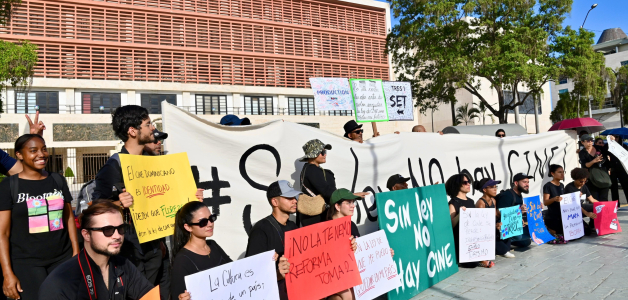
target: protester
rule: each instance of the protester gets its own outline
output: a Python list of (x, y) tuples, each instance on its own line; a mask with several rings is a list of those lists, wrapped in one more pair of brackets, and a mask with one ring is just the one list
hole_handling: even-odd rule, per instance
[(604, 147), (605, 145), (604, 139), (597, 137), (599, 138), (596, 138), (594, 143), (596, 147), (597, 146), (600, 147)]
[(578, 150), (577, 148), (576, 153), (579, 153), (584, 147), (582, 143), (582, 138), (584, 135), (588, 135), (588, 132), (586, 130), (582, 130), (578, 135), (579, 139), (578, 144)]
[[(589, 217), (590, 221), (587, 225), (586, 221), (583, 226), (584, 226), (585, 235), (590, 235), (595, 229), (593, 220), (597, 217), (593, 210), (593, 203), (598, 202), (597, 200), (592, 197), (589, 190), (585, 184), (589, 176), (589, 172), (584, 168), (576, 168), (571, 171), (571, 177), (574, 181), (570, 183), (565, 186), (565, 193), (567, 194), (575, 192), (580, 192), (581, 198), (581, 205), (583, 216)], [(562, 227), (562, 218), (561, 220), (561, 229)]]
[[(120, 254), (130, 260), (144, 276), (148, 279), (151, 284), (160, 286), (160, 292), (163, 300), (168, 299), (170, 285), (166, 258), (167, 250), (163, 239), (156, 240), (140, 244), (134, 225), (130, 223), (131, 228), (126, 235), (127, 242), (122, 248)], [(124, 143), (120, 153), (135, 155), (150, 155), (143, 151), (146, 144), (155, 142), (154, 127), (151, 122), (148, 112), (145, 108), (134, 105), (129, 105), (118, 108), (112, 112), (112, 125), (114, 132)], [(112, 156), (98, 172), (95, 180), (96, 184), (92, 198), (95, 202), (110, 201), (124, 209), (125, 220), (131, 222), (129, 207), (133, 204), (133, 196), (125, 190), (121, 166), (117, 156)]]
[(517, 247), (527, 247), (531, 244), (531, 240), (527, 226), (527, 208), (523, 201), (523, 194), (529, 194), (529, 179), (534, 177), (522, 173), (518, 173), (513, 176), (512, 188), (501, 192), (496, 197), (496, 208), (498, 209), (515, 206), (519, 205), (521, 210), (524, 224), (522, 235), (514, 236), (510, 238), (511, 245)]
[(503, 138), (506, 137), (506, 134), (504, 130), (503, 129), (499, 129), (495, 132), (495, 136), (499, 138)]
[(120, 207), (110, 202), (102, 202), (90, 206), (80, 215), (81, 232), (84, 242), (84, 249), (76, 256), (57, 267), (46, 279), (41, 288), (44, 292), (39, 296), (39, 300), (63, 300), (130, 299), (137, 300), (141, 298), (153, 288), (152, 284), (142, 275), (130, 261), (123, 257), (118, 255), (124, 243), (124, 237), (130, 230), (129, 226), (123, 222), (122, 212)]
[(217, 216), (212, 214), (204, 203), (199, 201), (194, 201), (186, 204), (180, 208), (176, 215), (175, 221), (173, 255), (174, 259), (172, 266), (172, 275), (170, 291), (171, 293), (171, 299), (185, 299), (190, 297), (190, 293), (187, 291), (184, 278), (189, 275), (231, 262), (233, 261), (215, 241), (206, 239), (213, 236), (214, 226)]
[[(412, 132), (426, 132), (426, 130), (424, 126), (422, 125), (416, 125), (412, 128)], [(439, 133), (441, 135), (443, 135), (443, 132), (441, 131), (436, 132)]]
[[(612, 184), (608, 171), (608, 160), (606, 159), (607, 151), (607, 146), (594, 147), (593, 142), (593, 137), (587, 134), (586, 134), (581, 137), (581, 141), (584, 147), (583, 151), (579, 151), (579, 157), (582, 168), (587, 168), (591, 176), (590, 180), (587, 182), (587, 186), (594, 198), (600, 201), (608, 201), (609, 188)], [(609, 136), (610, 141), (615, 139), (611, 136)]]
[[(619, 158), (618, 158), (613, 154), (609, 150), (608, 154), (610, 158), (609, 162), (610, 168), (611, 188), (611, 200), (619, 200), (619, 184), (621, 184), (622, 189), (626, 199), (628, 199), (628, 173), (625, 169)], [(615, 141), (619, 143), (620, 146), (626, 150), (628, 149), (623, 143), (621, 136), (614, 136)]]
[(6, 296), (15, 299), (38, 299), (40, 287), (45, 278), (58, 266), (79, 252), (76, 228), (71, 204), (72, 198), (64, 177), (56, 173), (49, 173), (44, 170), (49, 157), (44, 139), (39, 134), (25, 134), (17, 139), (14, 146), (16, 156), (23, 168), (21, 172), (0, 182), (0, 262), (4, 278), (3, 291)]
[(269, 185), (266, 193), (267, 199), (272, 208), (272, 214), (259, 221), (253, 226), (249, 235), (246, 253), (246, 257), (248, 257), (272, 250), (276, 252), (279, 257), (277, 265), (277, 275), (280, 300), (288, 300), (285, 278), (285, 274), (288, 273), (290, 265), (287, 259), (283, 257), (284, 251), (284, 240), (285, 232), (299, 228), (297, 224), (289, 220), (289, 216), (297, 211), (297, 197), (302, 193), (293, 189), (289, 182), (284, 180), (280, 180), (272, 183)]
[(363, 125), (358, 125), (356, 121), (352, 120), (349, 120), (343, 127), (345, 132), (344, 137), (348, 138), (354, 141), (361, 143), (363, 143), (363, 129), (361, 129)]
[(516, 256), (510, 252), (511, 241), (508, 239), (502, 240), (500, 232), (502, 224), (500, 211), (496, 207), (497, 185), (501, 183), (501, 181), (496, 181), (489, 178), (485, 178), (481, 180), (474, 182), (474, 189), (483, 193), (482, 197), (476, 202), (475, 207), (478, 208), (495, 208), (496, 222), (495, 249), (495, 254), (508, 258), (513, 258)]
[[(4, 150), (0, 149), (0, 174), (7, 176), (17, 174), (21, 172), (23, 167), (20, 161), (15, 159), (8, 154)], [(36, 134), (43, 137), (43, 132), (46, 128), (43, 121), (39, 121), (39, 111), (37, 111), (35, 117), (34, 123), (29, 116), (25, 115), (26, 118), (29, 124), (29, 128), (30, 134)]]
[(221, 125), (232, 126), (251, 125), (251, 123), (249, 119), (245, 117), (241, 119), (237, 117), (238, 116), (232, 114), (228, 114), (221, 118), (220, 123)]
[(161, 155), (161, 150), (163, 143), (163, 142), (168, 136), (168, 134), (160, 131), (154, 128), (153, 133), (153, 134), (155, 138), (154, 142), (145, 144), (144, 147), (144, 152), (150, 155), (156, 156)]
[(460, 257), (459, 252), (459, 226), (460, 210), (465, 211), (467, 207), (470, 208), (474, 208), (476, 203), (471, 199), (467, 198), (467, 194), (471, 191), (471, 178), (466, 174), (462, 173), (460, 174), (455, 174), (448, 179), (445, 184), (446, 193), (450, 196), (449, 207), (450, 215), (452, 223), (456, 256), (459, 266), (463, 267), (472, 268), (479, 266), (490, 268), (494, 266), (494, 262), (490, 261), (486, 261), (465, 263), (460, 263), (459, 260)]
[(399, 174), (396, 174), (389, 177), (386, 187), (391, 191), (406, 189), (408, 188), (408, 184), (406, 183), (412, 178), (406, 178)]
[(543, 204), (548, 207), (544, 220), (549, 232), (557, 238), (549, 243), (556, 244), (563, 244), (568, 242), (564, 240), (562, 225), (562, 222), (560, 208), (560, 202), (563, 198), (560, 196), (565, 194), (564, 186), (561, 182), (564, 178), (564, 171), (563, 167), (552, 163), (549, 168), (549, 175), (552, 179), (552, 181), (546, 183), (543, 188)]

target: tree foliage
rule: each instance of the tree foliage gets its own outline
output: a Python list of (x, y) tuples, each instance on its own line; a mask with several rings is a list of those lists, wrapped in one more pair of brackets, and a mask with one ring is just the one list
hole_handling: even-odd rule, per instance
[(480, 111), (476, 108), (472, 107), (470, 109), (469, 104), (470, 103), (465, 103), (464, 105), (457, 107), (456, 112), (457, 112), (456, 117), (457, 123), (461, 124), (461, 123), (465, 122), (465, 126), (475, 118), (480, 118), (479, 113), (480, 115)]
[[(498, 1), (476, 0), (392, 0), (392, 6), (395, 16), (399, 18), (399, 24), (394, 26), (387, 39), (387, 50), (391, 55), (399, 80), (411, 81), (418, 107), (422, 107), (427, 99), (437, 99), (443, 103), (455, 100), (454, 93), (456, 89), (464, 89), (486, 105), (491, 114), (497, 117), (500, 123), (506, 123), (507, 112), (522, 104), (529, 97), (541, 96), (543, 86), (560, 75), (564, 57), (555, 51), (557, 39), (567, 35), (561, 25), (571, 8), (573, 0), (506, 0)], [(505, 93), (519, 94), (519, 90), (528, 92), (524, 98), (517, 97), (506, 103)], [(497, 95), (498, 100), (496, 106), (492, 106), (489, 99), (484, 97), (489, 94)], [(575, 47), (569, 43), (572, 38), (564, 38), (561, 46), (565, 49)], [(576, 53), (571, 62), (576, 63), (575, 58), (583, 53)], [(576, 35), (582, 35), (586, 30), (580, 30)]]
[(628, 66), (623, 66), (615, 70), (608, 68), (606, 73), (607, 77), (608, 86), (611, 96), (611, 98), (617, 107), (619, 107), (622, 111), (623, 116), (625, 125), (626, 112), (627, 114), (628, 112)]
[[(554, 109), (550, 115), (550, 120), (555, 123), (562, 120), (567, 119), (577, 118), (583, 116), (584, 112), (588, 109), (587, 102), (581, 99), (579, 106), (578, 101), (579, 95), (575, 92), (567, 92), (559, 94), (559, 99)], [(580, 109), (578, 112), (578, 106)]]

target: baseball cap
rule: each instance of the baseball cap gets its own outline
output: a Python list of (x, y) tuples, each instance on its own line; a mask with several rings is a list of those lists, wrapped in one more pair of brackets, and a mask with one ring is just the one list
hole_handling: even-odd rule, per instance
[(334, 204), (343, 200), (350, 200), (361, 199), (361, 197), (359, 196), (354, 195), (352, 192), (347, 189), (341, 188), (333, 192), (330, 198), (330, 205), (334, 205)]
[(480, 181), (481, 188), (482, 190), (490, 186), (494, 186), (501, 183), (501, 181), (497, 181), (489, 178), (485, 178)]
[(156, 129), (154, 129), (153, 132), (154, 138), (155, 136), (155, 141), (164, 140), (168, 137), (168, 134), (164, 132), (162, 132)]
[(513, 182), (516, 182), (525, 179), (531, 179), (534, 177), (532, 176), (528, 176), (527, 174), (521, 173), (516, 173), (513, 178)]
[(388, 179), (386, 187), (391, 191), (395, 184), (407, 182), (411, 178), (406, 178), (399, 174), (394, 174), (396, 175), (393, 175)]
[(591, 135), (587, 134), (585, 134), (581, 136), (580, 139), (581, 141), (594, 140), (594, 139)]
[(299, 196), (299, 195), (303, 193), (294, 189), (292, 184), (285, 180), (280, 180), (270, 184), (267, 191), (267, 198), (270, 199), (276, 197), (295, 198)]

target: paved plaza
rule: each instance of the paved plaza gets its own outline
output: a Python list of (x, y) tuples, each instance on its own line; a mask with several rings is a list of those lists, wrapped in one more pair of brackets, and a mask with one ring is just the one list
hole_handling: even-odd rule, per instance
[(628, 299), (628, 232), (628, 207), (624, 206), (618, 212), (618, 217), (625, 233), (594, 237), (587, 237), (561, 245), (533, 245), (524, 250), (513, 250), (517, 258), (509, 259), (498, 256), (495, 267), (489, 269), (482, 268), (468, 269), (460, 268), (459, 272), (418, 295), (412, 299), (480, 299), (484, 300), (501, 299)]

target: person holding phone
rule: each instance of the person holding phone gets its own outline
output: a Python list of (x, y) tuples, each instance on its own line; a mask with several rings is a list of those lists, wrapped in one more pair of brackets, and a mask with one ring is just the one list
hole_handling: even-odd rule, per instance
[[(608, 149), (608, 145), (600, 146), (594, 146), (593, 137), (587, 134), (586, 134), (581, 137), (581, 141), (584, 147), (583, 151), (579, 151), (579, 158), (582, 168), (586, 168), (591, 174), (590, 180), (586, 183), (593, 197), (599, 201), (608, 201), (609, 191), (612, 184), (609, 173), (608, 166), (608, 161), (607, 157)], [(608, 136), (610, 141), (614, 141), (613, 136)]]

